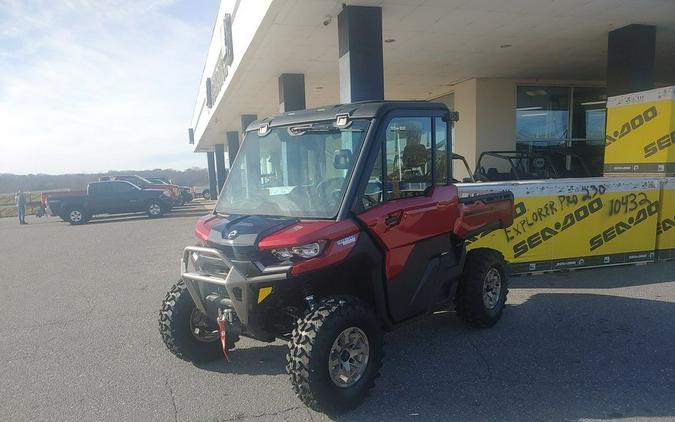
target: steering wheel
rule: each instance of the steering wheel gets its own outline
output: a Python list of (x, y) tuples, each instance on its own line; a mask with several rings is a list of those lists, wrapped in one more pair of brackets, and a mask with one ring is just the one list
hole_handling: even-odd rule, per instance
[(341, 189), (331, 189), (329, 194), (328, 190), (334, 186), (331, 186), (337, 183), (335, 182), (341, 182), (344, 180), (341, 178), (331, 178), (319, 182), (315, 189), (316, 189), (316, 196), (319, 201), (328, 203), (332, 206), (336, 200), (340, 200), (335, 198), (335, 192), (341, 192)]

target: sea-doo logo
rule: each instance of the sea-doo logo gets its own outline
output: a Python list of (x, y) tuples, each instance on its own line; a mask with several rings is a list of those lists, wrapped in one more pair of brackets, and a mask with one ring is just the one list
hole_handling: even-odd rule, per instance
[(513, 246), (514, 258), (516, 258), (552, 239), (560, 233), (572, 227), (576, 224), (603, 208), (603, 200), (599, 197), (565, 215), (563, 219), (550, 226), (546, 226), (528, 237), (528, 238), (517, 243)]
[(658, 113), (656, 107), (652, 106), (641, 113), (635, 116), (621, 125), (620, 129), (614, 130), (612, 135), (606, 134), (606, 143), (608, 147), (615, 142), (637, 129), (647, 122), (648, 122), (657, 117)]
[(237, 230), (233, 230), (227, 234), (227, 239), (231, 240), (236, 238), (238, 236), (238, 232)]
[(644, 208), (638, 210), (634, 216), (630, 216), (627, 220), (618, 222), (592, 237), (589, 241), (591, 251), (592, 251), (620, 236), (650, 217), (656, 215), (659, 209), (659, 201), (648, 203)]

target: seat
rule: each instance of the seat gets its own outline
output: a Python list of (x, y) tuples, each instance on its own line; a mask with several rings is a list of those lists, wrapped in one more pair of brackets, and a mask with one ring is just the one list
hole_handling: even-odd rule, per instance
[(421, 144), (415, 144), (411, 145), (407, 145), (404, 149), (402, 156), (404, 169), (412, 169), (419, 168), (423, 173), (427, 163), (427, 150), (425, 146)]
[(500, 180), (499, 175), (499, 173), (497, 169), (493, 167), (494, 168), (489, 168), (486, 173), (486, 177), (488, 180), (489, 181), (498, 181)]

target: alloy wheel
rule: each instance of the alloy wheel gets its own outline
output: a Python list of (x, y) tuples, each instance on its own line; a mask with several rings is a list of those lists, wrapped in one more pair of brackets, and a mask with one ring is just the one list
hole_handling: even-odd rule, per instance
[(206, 316), (195, 307), (192, 311), (190, 318), (190, 330), (192, 334), (198, 341), (208, 343), (215, 341), (219, 338), (219, 332), (209, 327), (209, 322)]
[(72, 210), (69, 215), (69, 217), (71, 221), (76, 223), (81, 221), (82, 219), (82, 214), (80, 211), (76, 210)]
[(161, 211), (161, 207), (157, 204), (154, 204), (154, 203), (150, 205), (148, 210), (150, 214), (154, 216), (159, 215)]
[(335, 385), (342, 388), (346, 388), (352, 386), (360, 380), (365, 372), (368, 364), (369, 356), (369, 343), (366, 335), (359, 327), (349, 327), (341, 332), (334, 341), (330, 351), (328, 365), (329, 372), (331, 379)]
[(499, 301), (501, 295), (502, 279), (500, 271), (496, 268), (492, 267), (487, 273), (484, 278), (483, 285), (483, 303), (487, 309), (494, 309)]

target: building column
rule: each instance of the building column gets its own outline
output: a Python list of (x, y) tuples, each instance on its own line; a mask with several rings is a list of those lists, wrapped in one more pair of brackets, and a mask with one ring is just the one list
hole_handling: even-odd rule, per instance
[(217, 185), (217, 196), (219, 196), (221, 190), (224, 184), (226, 176), (225, 160), (224, 153), (224, 144), (215, 144), (215, 159), (216, 163)]
[(345, 6), (338, 16), (339, 71), (340, 87), (340, 103), (349, 103), (368, 100), (384, 100), (383, 63), (382, 14), (381, 7), (351, 6)]
[[(472, 171), (481, 153), (490, 150), (516, 150), (516, 140), (515, 116), (516, 108), (516, 87), (515, 80), (482, 78), (467, 80), (455, 85), (453, 103), (455, 111), (459, 112), (459, 120), (455, 125), (453, 140), (454, 152), (465, 157)], [(466, 176), (466, 171), (459, 166), (453, 166), (453, 176), (459, 180)]]
[(302, 110), (306, 108), (305, 93), (305, 85), (304, 74), (298, 74), (284, 73), (279, 76), (278, 80), (279, 102), (279, 108), (281, 113), (289, 111)]
[(607, 96), (613, 96), (653, 89), (655, 80), (655, 47), (656, 41), (655, 26), (636, 24), (632, 24), (609, 32), (608, 39), (607, 60)]
[(211, 199), (216, 199), (218, 190), (216, 173), (215, 164), (214, 152), (207, 152), (208, 175), (209, 183), (209, 190)]
[(227, 147), (228, 155), (228, 160), (229, 168), (232, 169), (234, 161), (236, 157), (239, 147), (239, 133), (236, 131), (226, 131), (227, 142), (228, 148)]
[[(285, 112), (297, 110), (301, 110), (306, 108), (304, 74), (290, 74), (284, 73), (278, 77), (279, 104), (280, 112)], [(300, 154), (299, 145), (294, 142), (284, 142), (282, 146), (282, 163), (300, 163)], [(301, 167), (299, 164), (295, 166), (286, 166), (281, 169), (284, 182), (289, 185), (299, 184)]]

